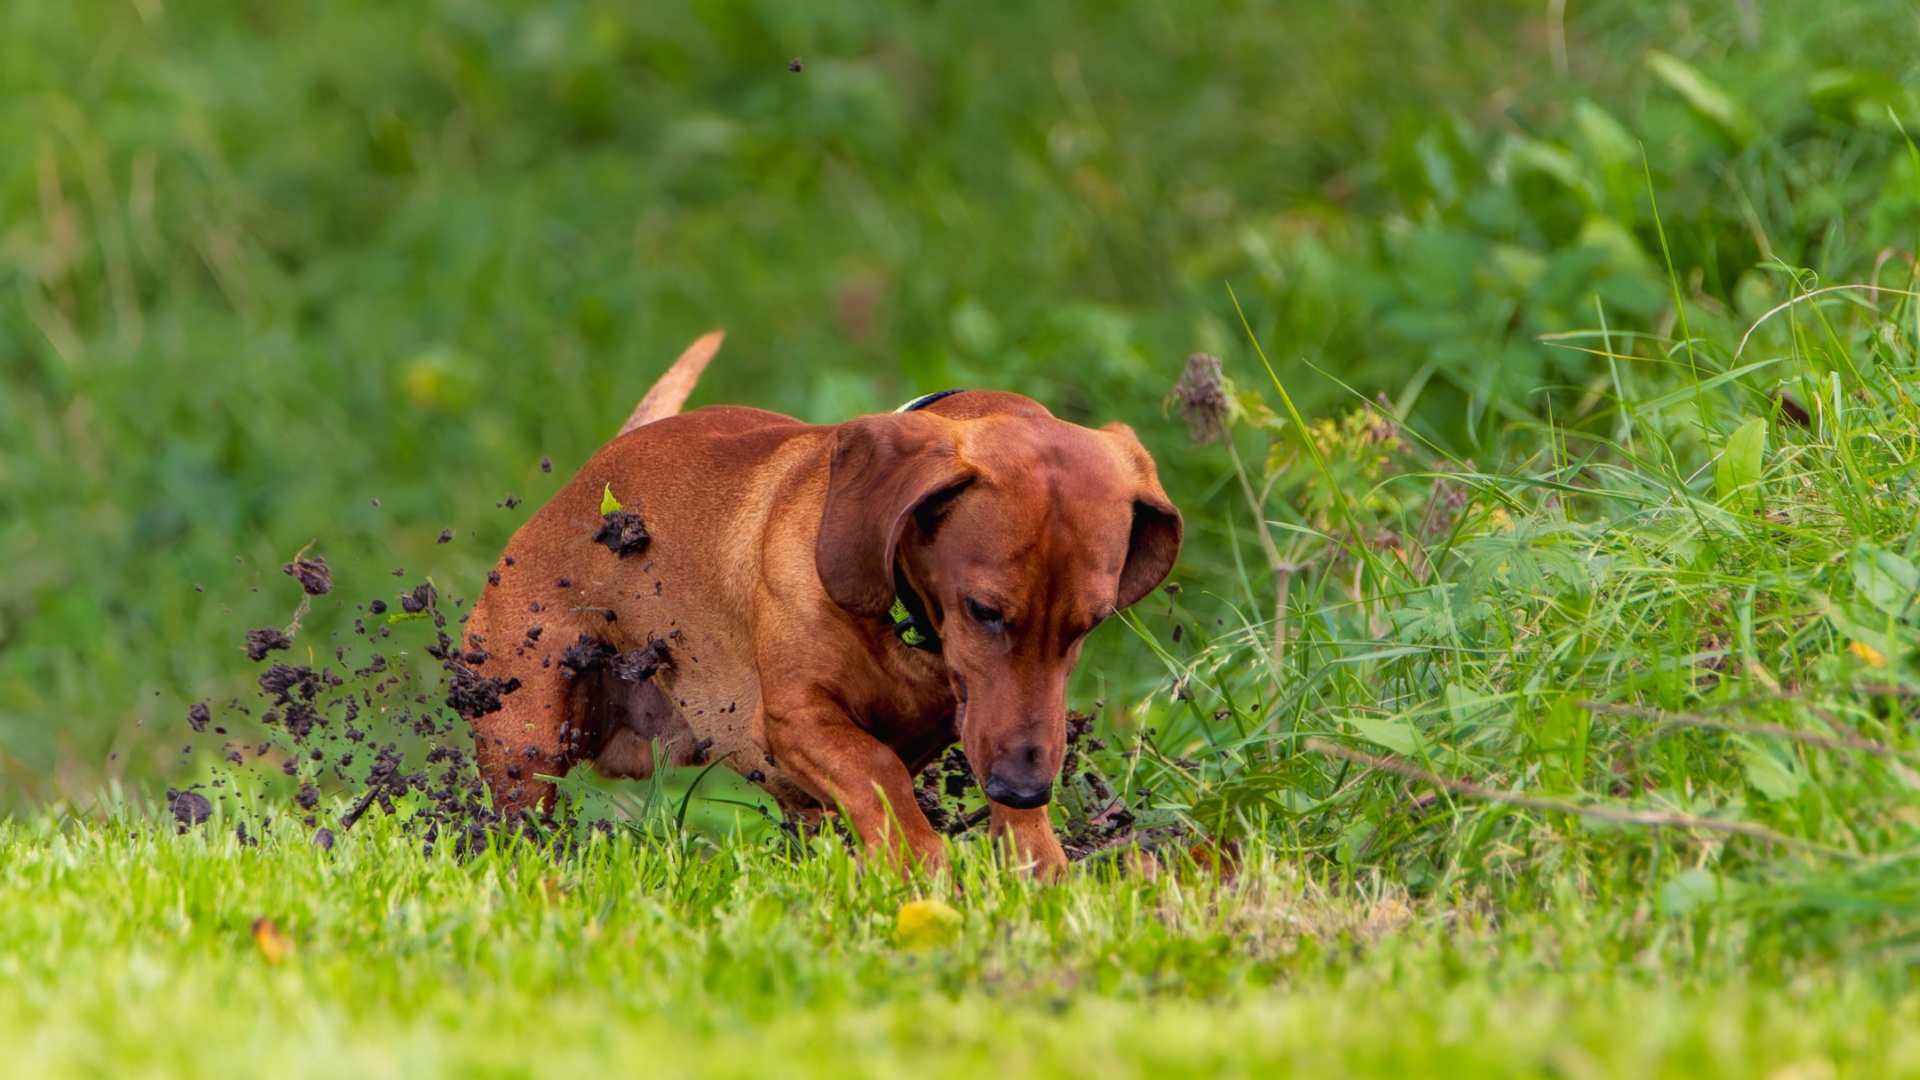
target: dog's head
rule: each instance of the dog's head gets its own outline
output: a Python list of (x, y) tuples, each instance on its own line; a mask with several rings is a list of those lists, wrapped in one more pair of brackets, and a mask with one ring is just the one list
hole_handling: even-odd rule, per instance
[(901, 578), (919, 597), (941, 642), (958, 700), (961, 743), (988, 797), (1011, 808), (1031, 808), (1047, 803), (1065, 752), (1066, 685), (1087, 633), (1109, 616), (1148, 595), (1170, 572), (1181, 545), (1182, 519), (1163, 491), (1151, 458), (1129, 428), (1117, 423), (1096, 431), (1058, 420), (1028, 398), (973, 391), (943, 400), (929, 410), (860, 418), (839, 427), (815, 559), (821, 581), (836, 604), (862, 617), (883, 618), (895, 600)]

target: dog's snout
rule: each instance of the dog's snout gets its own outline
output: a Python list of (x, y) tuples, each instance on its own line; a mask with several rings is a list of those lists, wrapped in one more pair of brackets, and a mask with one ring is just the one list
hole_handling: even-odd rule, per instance
[(992, 801), (1016, 809), (1030, 809), (1046, 805), (1051, 800), (1052, 782), (1048, 779), (1036, 784), (1022, 786), (1011, 783), (998, 776), (990, 776), (985, 791)]
[(1034, 747), (1026, 752), (1011, 754), (991, 769), (985, 785), (985, 792), (991, 801), (1016, 809), (1030, 809), (1046, 805), (1051, 800), (1053, 777), (1043, 764), (1043, 755)]

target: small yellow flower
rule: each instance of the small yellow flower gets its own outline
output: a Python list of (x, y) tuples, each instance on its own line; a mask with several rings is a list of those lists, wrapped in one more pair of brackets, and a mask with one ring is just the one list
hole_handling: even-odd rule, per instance
[(913, 949), (927, 949), (951, 943), (958, 935), (964, 920), (960, 912), (944, 902), (931, 899), (918, 899), (903, 904), (898, 913), (896, 928), (896, 942), (903, 947)]
[(622, 503), (611, 493), (610, 484), (603, 484), (603, 496), (600, 511), (603, 516), (621, 511), (623, 507)]
[(258, 918), (253, 922), (251, 932), (254, 941), (260, 952), (270, 964), (277, 965), (294, 952), (294, 945), (270, 919)]
[(1881, 652), (1866, 643), (1856, 640), (1850, 643), (1849, 647), (1850, 651), (1873, 667), (1878, 668), (1886, 666), (1886, 658)]

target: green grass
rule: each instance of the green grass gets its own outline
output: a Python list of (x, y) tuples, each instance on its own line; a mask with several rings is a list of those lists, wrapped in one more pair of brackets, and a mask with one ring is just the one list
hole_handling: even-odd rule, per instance
[[(1175, 692), (1108, 705), (1110, 746), (1084, 758), (1152, 817), (1192, 828), (1152, 875), (1110, 857), (1080, 865), (1066, 885), (1043, 888), (993, 865), (975, 840), (959, 843), (956, 881), (912, 882), (857, 865), (833, 837), (794, 849), (774, 831), (730, 825), (709, 800), (692, 828), (672, 825), (673, 798), (615, 799), (611, 830), (576, 829), (568, 852), (501, 838), (481, 854), (423, 853), (419, 833), (377, 812), (323, 853), (288, 808), (241, 776), (213, 824), (185, 835), (118, 801), (79, 817), (40, 812), (0, 826), (0, 1036), (45, 1074), (338, 1072), (546, 1074), (644, 1065), (667, 1074), (1329, 1075), (1834, 1076), (1920, 1073), (1920, 990), (1912, 976), (1920, 904), (1913, 710), (1920, 405), (1907, 299), (1813, 296), (1755, 338), (1768, 366), (1569, 418), (1536, 455), (1500, 472), (1446, 467), (1378, 415), (1276, 432), (1248, 392), (1231, 428), (1243, 440), (1274, 438), (1263, 516), (1299, 569), (1277, 657), (1260, 571), (1246, 570), (1245, 622), (1209, 629), (1165, 600), (1131, 621), (1167, 663)], [(893, 940), (901, 903), (929, 895), (954, 902), (965, 922), (950, 946), (916, 950)], [(285, 929), (294, 953), (273, 964), (248, 931), (262, 917)], [(1703, 338), (1693, 365), (1714, 373), (1732, 360)], [(1805, 426), (1767, 404), (1775, 391), (1807, 404)], [(1079, 782), (1058, 801), (1063, 825), (1089, 805)]]
[[(217, 4), (27, 0), (0, 11), (0, 639), (0, 1042), (17, 1070), (52, 1075), (476, 1072), (1697, 1075), (1800, 1077), (1920, 1073), (1920, 730), (1920, 304), (1915, 304), (1920, 102), (1912, 6), (1893, 0), (1564, 5), (1514, 2), (924, 7), (750, 4)], [(313, 540), (340, 588), (306, 616), (295, 659), (355, 649), (353, 604), (430, 576), (448, 601), (470, 593), (508, 533), (610, 433), (666, 359), (714, 324), (732, 333), (701, 394), (833, 421), (950, 384), (1020, 389), (1073, 420), (1135, 424), (1189, 523), (1176, 583), (1096, 635), (1069, 698), (1098, 721), (1055, 805), (1058, 823), (1084, 836), (1114, 791), (1146, 826), (1182, 828), (1155, 877), (1095, 858), (1058, 889), (1024, 883), (960, 841), (957, 886), (860, 872), (830, 839), (792, 849), (725, 776), (578, 786), (598, 828), (565, 827), (561, 853), (507, 840), (466, 859), (377, 811), (322, 853), (282, 789), (225, 768), (214, 736), (184, 756), (186, 703), (251, 694), (239, 633), (289, 620), (294, 588), (276, 567)], [(956, 943), (918, 952), (891, 939), (900, 903), (931, 891), (965, 913)], [(183, 837), (158, 822), (161, 789), (219, 781), (219, 819)], [(1220, 394), (1169, 390), (1196, 349), (1222, 359)], [(248, 935), (258, 917), (284, 927), (296, 952), (275, 966)], [(335, 825), (358, 788), (305, 764)], [(404, 669), (432, 636), (416, 621), (382, 645)], [(273, 743), (278, 729), (231, 719), (233, 743)], [(1189, 441), (1185, 414), (1209, 417), (1225, 438)]]
[[(1189, 869), (1152, 879), (1086, 874), (1059, 888), (1037, 888), (966, 858), (950, 898), (966, 917), (955, 943), (925, 951), (893, 943), (894, 912), (914, 888), (856, 867), (831, 843), (796, 861), (747, 846), (656, 845), (602, 838), (570, 857), (510, 846), (464, 862), (430, 855), (380, 818), (324, 854), (288, 830), (253, 848), (222, 835), (180, 838), (135, 820), (59, 826), (45, 819), (0, 827), (0, 1032), (14, 1069), (33, 1075), (559, 1075), (639, 1070), (655, 1075), (1161, 1075), (1812, 1076), (1894, 1074), (1920, 1070), (1914, 995), (1891, 995), (1860, 974), (1814, 967), (1780, 983), (1749, 978), (1738, 963), (1737, 928), (1723, 921), (1665, 922), (1629, 908), (1503, 915), (1413, 901), (1391, 887), (1325, 889), (1267, 851), (1249, 851), (1243, 871), (1226, 881)], [(273, 918), (295, 945), (290, 958), (271, 965), (248, 932), (259, 917)]]
[[(661, 366), (698, 333), (723, 325), (732, 336), (695, 402), (737, 401), (831, 422), (949, 385), (1025, 390), (1068, 419), (1135, 424), (1195, 527), (1182, 579), (1211, 590), (1232, 574), (1217, 452), (1189, 454), (1159, 402), (1189, 351), (1213, 350), (1243, 376), (1255, 368), (1225, 283), (1309, 415), (1346, 407), (1316, 367), (1394, 397), (1455, 453), (1492, 465), (1511, 427), (1566, 415), (1607, 368), (1536, 336), (1597, 325), (1672, 337), (1671, 291), (1646, 185), (1648, 167), (1695, 331), (1735, 328), (1793, 292), (1786, 266), (1853, 280), (1890, 279), (1913, 244), (1916, 173), (1889, 112), (1917, 118), (1910, 10), (1900, 0), (1782, 0), (1662, 5), (1610, 1), (1569, 5), (1565, 77), (1536, 0), (1239, 5), (1140, 3), (1048, 10), (1012, 3), (906, 9), (851, 0), (807, 7), (729, 0), (632, 8), (602, 1), (291, 4), (20, 0), (0, 15), (0, 419), (0, 806), (89, 799), (104, 779), (152, 790), (168, 779), (185, 704), (238, 691), (237, 632), (287, 615), (279, 564), (314, 539), (353, 599), (386, 592), (394, 565), (468, 593), (516, 524), (611, 434)], [(1076, 700), (1143, 690), (1141, 649), (1115, 629), (1096, 639)]]

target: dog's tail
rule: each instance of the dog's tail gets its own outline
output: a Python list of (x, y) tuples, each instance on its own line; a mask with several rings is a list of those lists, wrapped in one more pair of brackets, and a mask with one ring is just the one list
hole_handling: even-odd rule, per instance
[(692, 343), (660, 377), (639, 403), (619, 433), (623, 435), (639, 427), (679, 413), (707, 365), (718, 351), (724, 339), (724, 332), (716, 330), (702, 336)]

